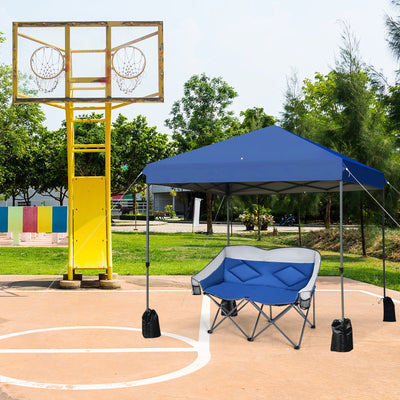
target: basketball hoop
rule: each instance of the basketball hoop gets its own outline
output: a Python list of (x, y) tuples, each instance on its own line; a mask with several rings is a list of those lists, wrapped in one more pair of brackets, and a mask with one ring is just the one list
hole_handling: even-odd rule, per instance
[(61, 74), (64, 70), (64, 57), (60, 50), (50, 46), (42, 46), (34, 51), (30, 60), (31, 69), (35, 76), (36, 83), (40, 91), (47, 93), (52, 92), (57, 86)]
[(115, 79), (121, 91), (127, 94), (132, 93), (141, 82), (143, 73), (146, 66), (146, 59), (144, 53), (136, 47), (132, 46), (125, 46), (118, 49), (112, 56), (112, 68), (115, 73)]

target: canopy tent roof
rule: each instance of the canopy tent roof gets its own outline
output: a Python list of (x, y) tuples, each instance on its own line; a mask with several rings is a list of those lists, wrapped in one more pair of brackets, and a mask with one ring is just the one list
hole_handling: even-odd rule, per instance
[(277, 126), (265, 128), (149, 164), (143, 170), (148, 184), (158, 184), (197, 191), (235, 195), (296, 193), (301, 192), (339, 192), (339, 182), (343, 180), (343, 191), (356, 191), (362, 189), (353, 176), (369, 190), (383, 189), (386, 181), (383, 173), (297, 135)]

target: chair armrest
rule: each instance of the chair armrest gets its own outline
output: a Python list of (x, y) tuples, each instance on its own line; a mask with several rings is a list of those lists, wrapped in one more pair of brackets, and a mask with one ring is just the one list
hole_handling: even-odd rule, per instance
[(298, 301), (300, 308), (304, 309), (305, 310), (309, 308), (311, 304), (311, 300), (313, 292), (314, 291), (300, 291), (299, 294)]
[(192, 284), (192, 294), (195, 295), (201, 295), (201, 290), (200, 285), (196, 285), (196, 286)]
[(192, 294), (197, 295), (201, 295), (201, 287), (200, 282), (209, 277), (216, 271), (223, 261), (225, 257), (225, 249), (223, 249), (213, 260), (200, 271), (191, 278), (192, 290)]

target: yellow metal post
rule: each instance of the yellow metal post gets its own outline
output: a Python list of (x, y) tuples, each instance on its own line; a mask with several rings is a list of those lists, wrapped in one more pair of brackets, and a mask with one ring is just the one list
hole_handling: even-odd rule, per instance
[[(112, 280), (113, 276), (112, 257), (111, 225), (111, 133), (112, 103), (105, 103), (105, 167), (106, 189), (106, 231), (107, 253), (107, 274), (108, 280)], [(105, 92), (106, 98), (111, 98), (112, 93), (111, 82), (112, 65), (111, 64), (111, 28), (108, 24), (106, 28), (106, 41), (105, 64), (105, 69), (106, 83)]]
[(158, 80), (159, 78), (158, 87), (158, 95), (163, 101), (164, 97), (164, 58), (163, 37), (163, 24), (161, 21), (158, 26), (158, 58), (159, 56), (158, 63)]
[[(69, 236), (68, 245), (68, 280), (73, 280), (74, 270), (74, 256), (73, 258), (74, 250), (74, 189), (73, 181), (75, 173), (75, 159), (73, 150), (75, 141), (74, 138), (73, 113), (72, 104), (66, 102), (65, 107), (66, 115), (67, 147), (68, 169), (68, 194), (69, 198), (68, 211), (68, 238)], [(70, 34), (70, 27), (66, 25), (65, 30), (65, 72), (66, 76), (65, 83), (65, 97), (68, 98), (71, 94), (71, 88), (70, 84), (72, 71), (71, 70), (71, 57)]]
[(105, 113), (106, 117), (105, 128), (105, 145), (106, 149), (105, 154), (105, 163), (106, 185), (106, 229), (107, 251), (107, 275), (109, 280), (112, 280), (113, 273), (112, 260), (112, 253), (111, 230), (111, 103), (107, 103)]
[(13, 101), (14, 103), (18, 93), (18, 81), (17, 77), (18, 73), (18, 36), (17, 27), (16, 23), (13, 23)]
[(75, 159), (73, 150), (74, 144), (74, 132), (72, 118), (73, 120), (73, 112), (71, 109), (72, 104), (66, 103), (66, 117), (67, 139), (67, 147), (68, 169), (68, 194), (69, 198), (68, 205), (68, 238), (69, 236), (68, 245), (68, 280), (73, 280), (74, 266), (74, 261), (73, 257), (74, 251), (74, 187), (73, 183), (74, 175), (75, 163)]

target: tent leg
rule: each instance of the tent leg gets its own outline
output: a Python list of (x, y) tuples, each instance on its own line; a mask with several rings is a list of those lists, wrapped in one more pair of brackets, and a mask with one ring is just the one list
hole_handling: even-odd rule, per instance
[(332, 326), (332, 330), (331, 351), (343, 352), (347, 352), (353, 350), (353, 342), (352, 327), (350, 319), (344, 318), (344, 280), (343, 271), (344, 273), (343, 264), (343, 181), (340, 181), (340, 262), (341, 284), (341, 299), (342, 319), (340, 320), (337, 319), (333, 321)]
[(230, 207), (230, 197), (231, 196), (227, 195), (227, 246), (231, 245), (230, 244), (230, 215), (229, 211)]
[(395, 306), (393, 301), (390, 297), (386, 296), (386, 279), (385, 260), (386, 256), (385, 249), (385, 213), (384, 209), (385, 205), (385, 201), (384, 188), (382, 194), (382, 204), (383, 208), (382, 213), (382, 251), (383, 273), (383, 320), (385, 322), (396, 322), (395, 310)]
[(142, 316), (142, 334), (144, 338), (155, 338), (161, 336), (158, 316), (155, 310), (149, 308), (149, 269), (150, 265), (149, 258), (149, 218), (150, 191), (150, 185), (147, 185), (146, 196), (147, 203), (146, 208), (146, 309)]
[(342, 321), (344, 321), (344, 278), (343, 257), (343, 181), (340, 181), (340, 263), (341, 285), (341, 305), (342, 317)]

